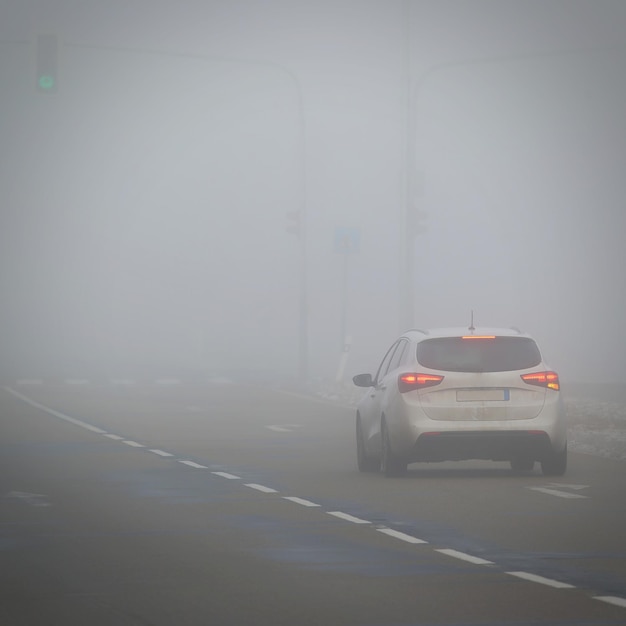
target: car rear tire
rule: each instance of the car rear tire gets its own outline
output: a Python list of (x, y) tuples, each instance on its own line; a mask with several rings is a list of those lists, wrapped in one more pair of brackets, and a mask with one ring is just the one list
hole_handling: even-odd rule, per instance
[(381, 425), (381, 435), (382, 445), (380, 465), (380, 470), (384, 475), (386, 477), (396, 477), (405, 476), (407, 469), (407, 461), (394, 454), (391, 448), (390, 440), (385, 422), (383, 421)]
[(356, 426), (357, 463), (358, 469), (361, 472), (374, 472), (378, 470), (380, 465), (377, 459), (374, 459), (368, 456), (365, 448), (361, 420), (357, 415)]
[(561, 452), (552, 452), (541, 461), (542, 473), (547, 476), (561, 476), (565, 474), (567, 466), (567, 443)]

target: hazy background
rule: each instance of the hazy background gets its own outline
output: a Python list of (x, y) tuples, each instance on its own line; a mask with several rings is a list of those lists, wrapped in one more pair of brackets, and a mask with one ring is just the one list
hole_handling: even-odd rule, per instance
[[(0, 0), (0, 142), (1, 367), (3, 377), (177, 376), (190, 372), (260, 371), (272, 376), (295, 377), (298, 367), (302, 240), (286, 231), (288, 212), (306, 211), (309, 371), (312, 378), (334, 378), (340, 356), (344, 257), (335, 251), (337, 228), (357, 235), (358, 251), (347, 258), (347, 331), (354, 341), (345, 375), (372, 370), (401, 329), (402, 223), (406, 207), (407, 131), (414, 123), (414, 196), (408, 206), (428, 212), (427, 229), (415, 239), (415, 326), (467, 325), (473, 308), (477, 324), (516, 325), (537, 337), (549, 362), (566, 380), (625, 381), (626, 235), (626, 2), (605, 0), (332, 0), (176, 0)], [(35, 92), (35, 36), (41, 32), (57, 32), (61, 42), (59, 92), (49, 97)]]

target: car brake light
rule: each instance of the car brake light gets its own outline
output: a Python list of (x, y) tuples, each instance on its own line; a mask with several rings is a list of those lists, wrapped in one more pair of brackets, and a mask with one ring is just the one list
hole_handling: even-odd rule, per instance
[(493, 335), (470, 335), (460, 337), (464, 340), (491, 340), (497, 338)]
[(431, 374), (413, 373), (409, 373), (405, 374), (401, 374), (398, 378), (398, 387), (401, 394), (409, 391), (426, 388), (440, 384), (444, 378), (443, 376)]
[(521, 375), (522, 380), (528, 384), (539, 386), (555, 390), (560, 390), (560, 385), (558, 373), (551, 371), (546, 371), (544, 372), (539, 372)]

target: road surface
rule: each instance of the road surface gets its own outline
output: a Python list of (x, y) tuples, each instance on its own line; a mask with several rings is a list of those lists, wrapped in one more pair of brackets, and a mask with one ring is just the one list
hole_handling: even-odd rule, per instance
[(226, 384), (186, 386), (163, 380), (160, 385), (14, 385), (0, 389), (0, 625), (5, 626), (67, 625), (114, 626), (253, 625), (364, 625), (626, 625), (626, 496), (623, 461), (571, 453), (568, 473), (560, 479), (544, 478), (539, 469), (516, 476), (506, 465), (486, 462), (410, 465), (406, 478), (394, 479), (356, 472), (353, 409), (276, 390)]

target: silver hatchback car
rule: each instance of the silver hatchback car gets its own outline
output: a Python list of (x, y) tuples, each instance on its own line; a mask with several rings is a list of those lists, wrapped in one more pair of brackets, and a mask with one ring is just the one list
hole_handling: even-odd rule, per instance
[(479, 459), (510, 462), (513, 471), (531, 471), (538, 460), (545, 475), (564, 475), (567, 464), (567, 439), (565, 414), (558, 375), (544, 362), (538, 346), (531, 336), (515, 329), (469, 327), (427, 330), (411, 330), (397, 339), (386, 353), (375, 375), (360, 374), (353, 377), (354, 384), (369, 389), (357, 405), (356, 430), (357, 459), (359, 471), (381, 471), (387, 476), (403, 476), (409, 463)]

